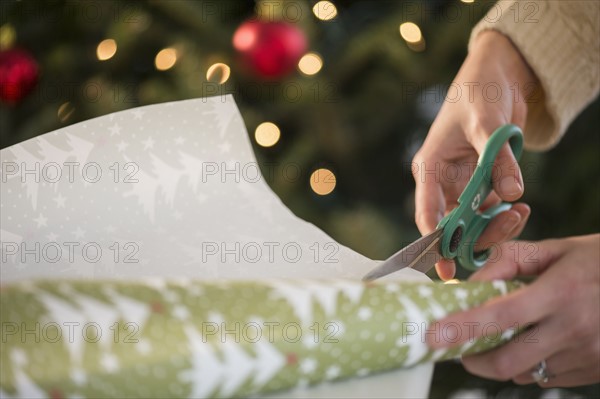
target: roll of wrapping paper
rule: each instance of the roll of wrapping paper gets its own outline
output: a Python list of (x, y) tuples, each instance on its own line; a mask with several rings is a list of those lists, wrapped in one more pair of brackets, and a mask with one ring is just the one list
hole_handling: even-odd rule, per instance
[(429, 323), (450, 313), (466, 309), (518, 288), (520, 284), (501, 281), (448, 284), (406, 282), (380, 282), (370, 283), (342, 280), (231, 281), (227, 282), (177, 281), (156, 279), (139, 282), (99, 281), (41, 281), (16, 283), (1, 288), (2, 351), (1, 390), (2, 397), (94, 397), (243, 397), (356, 376), (488, 350), (511, 338), (512, 331), (502, 332), (495, 326), (487, 326), (489, 336), (449, 350), (430, 351), (425, 343), (425, 335), (441, 340), (447, 332), (428, 329)]

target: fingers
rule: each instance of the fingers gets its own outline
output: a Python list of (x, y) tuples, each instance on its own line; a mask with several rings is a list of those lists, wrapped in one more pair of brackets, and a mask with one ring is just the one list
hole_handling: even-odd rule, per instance
[(508, 143), (506, 142), (497, 155), (492, 176), (492, 180), (493, 188), (504, 201), (508, 201), (510, 202), (518, 200), (523, 194), (524, 190), (523, 180), (520, 168)]
[(442, 218), (445, 210), (445, 202), (442, 188), (440, 183), (434, 175), (416, 173), (414, 176), (416, 184), (415, 197), (415, 203), (416, 211), (415, 218), (418, 229), (424, 235), (433, 231), (436, 227), (438, 223)]
[[(494, 190), (503, 201), (512, 202), (517, 200), (523, 195), (524, 187), (521, 171), (517, 161), (510, 147), (509, 143), (505, 143), (497, 154), (493, 168), (491, 172), (492, 184)], [(483, 128), (479, 127), (471, 139), (473, 145), (479, 154), (482, 154), (489, 138), (493, 130)]]
[(456, 268), (454, 262), (446, 259), (441, 259), (436, 265), (436, 270), (439, 277), (443, 280), (448, 280), (453, 278), (455, 274)]
[[(452, 314), (433, 324), (430, 328), (440, 331), (457, 331), (457, 335), (443, 339), (428, 340), (428, 344), (431, 348), (436, 349), (459, 345), (471, 340), (500, 331), (504, 331), (511, 328), (524, 326), (539, 322), (555, 311), (558, 299), (554, 294), (556, 290), (549, 281), (543, 281), (541, 285), (539, 280), (530, 285), (510, 293), (503, 297), (498, 297), (491, 300), (482, 305), (463, 312)], [(494, 326), (493, 330), (489, 330), (488, 326)]]
[(485, 266), (470, 276), (469, 280), (476, 281), (487, 281), (501, 279), (509, 280), (519, 276), (525, 276), (538, 275), (548, 268), (559, 255), (564, 242), (560, 240), (548, 240), (539, 242), (517, 241), (506, 242), (500, 245), (492, 247), (491, 253)]
[(501, 213), (494, 218), (486, 228), (475, 245), (475, 251), (480, 251), (488, 248), (497, 243), (503, 242), (520, 235), (526, 224), (531, 211), (528, 205), (523, 203), (517, 203), (509, 210)]
[[(586, 364), (581, 364), (580, 360), (586, 348), (582, 348), (582, 350), (570, 351), (564, 351), (546, 360), (546, 368), (549, 374), (548, 382), (540, 381), (537, 383), (544, 388), (557, 387), (572, 387), (597, 383), (600, 379), (600, 360)], [(536, 382), (531, 373), (526, 372), (514, 378), (513, 381), (518, 384), (530, 384)], [(566, 371), (563, 364), (571, 365)], [(577, 364), (577, 367), (572, 367), (573, 364)]]
[(591, 384), (597, 383), (600, 377), (600, 369), (596, 368), (597, 369), (584, 369), (574, 370), (570, 372), (550, 378), (547, 383), (541, 382), (538, 384), (544, 388), (559, 387), (572, 387)]
[[(577, 381), (577, 385), (590, 384), (600, 380), (600, 359), (591, 359), (587, 362), (590, 346), (590, 342), (575, 348), (571, 348), (560, 351), (545, 359), (546, 365), (546, 369), (549, 375), (549, 379), (547, 383), (539, 382), (543, 386), (568, 386)], [(530, 370), (528, 370), (514, 377), (513, 381), (518, 384), (530, 384), (536, 382)]]
[[(485, 378), (507, 381), (516, 377), (528, 375), (532, 380), (531, 369), (542, 360), (551, 358), (561, 340), (552, 334), (552, 331), (543, 321), (540, 326), (535, 326), (519, 335), (515, 336), (509, 342), (502, 346), (485, 353), (462, 358), (463, 364), (468, 371)], [(496, 329), (498, 335), (501, 333)], [(489, 330), (493, 329), (488, 325)]]

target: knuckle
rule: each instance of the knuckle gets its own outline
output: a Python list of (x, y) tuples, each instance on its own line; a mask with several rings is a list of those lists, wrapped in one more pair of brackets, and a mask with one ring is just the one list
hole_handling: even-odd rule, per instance
[(508, 381), (514, 377), (514, 364), (513, 359), (505, 355), (498, 355), (493, 358), (491, 362), (492, 372), (495, 378), (502, 381)]
[(425, 164), (426, 160), (426, 158), (421, 149), (414, 156), (411, 163), (411, 173), (414, 179), (417, 184), (421, 181), (420, 176), (421, 167)]
[(498, 324), (500, 328), (504, 329), (514, 324), (516, 321), (513, 308), (519, 308), (514, 306), (510, 306), (508, 303), (503, 306), (494, 306), (494, 309), (492, 311), (492, 319)]

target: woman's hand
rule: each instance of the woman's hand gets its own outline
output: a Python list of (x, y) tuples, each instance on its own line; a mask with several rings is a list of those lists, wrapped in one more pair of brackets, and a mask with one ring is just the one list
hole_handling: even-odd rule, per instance
[[(536, 78), (518, 51), (504, 35), (494, 31), (486, 31), (480, 34), (449, 90), (447, 97), (422, 147), (415, 156), (413, 162), (413, 173), (416, 183), (416, 224), (423, 235), (433, 231), (440, 219), (457, 205), (457, 200), (467, 183), (490, 135), (503, 124), (512, 123), (524, 128), (528, 106), (525, 101), (525, 90), (536, 82)], [(522, 176), (518, 165), (507, 143), (498, 155), (493, 174), (493, 191), (481, 208), (488, 207), (502, 201), (514, 201), (520, 198), (524, 189)], [(512, 209), (497, 216), (490, 224), (478, 242), (477, 249), (484, 249), (487, 243), (501, 242), (520, 234), (530, 213), (529, 206), (518, 202)], [(444, 260), (437, 264), (437, 272), (443, 280), (453, 277), (455, 270), (453, 262)]]
[(451, 315), (437, 323), (436, 331), (457, 331), (456, 337), (441, 337), (452, 340), (452, 345), (443, 341), (431, 342), (430, 346), (436, 348), (457, 345), (484, 334), (485, 326), (493, 323), (503, 331), (514, 326), (522, 327), (533, 324), (534, 328), (519, 339), (514, 338), (506, 344), (488, 352), (463, 358), (464, 367), (472, 373), (483, 377), (500, 380), (512, 380), (519, 384), (527, 384), (535, 382), (531, 374), (531, 369), (544, 360), (550, 377), (547, 382), (538, 382), (544, 387), (563, 387), (590, 384), (600, 382), (600, 234), (595, 235), (537, 242), (507, 242), (492, 251), (491, 258), (496, 260), (490, 262), (481, 270), (471, 276), (471, 280), (513, 279), (518, 276), (539, 276), (533, 283), (506, 296), (491, 300), (481, 306), (464, 312)]

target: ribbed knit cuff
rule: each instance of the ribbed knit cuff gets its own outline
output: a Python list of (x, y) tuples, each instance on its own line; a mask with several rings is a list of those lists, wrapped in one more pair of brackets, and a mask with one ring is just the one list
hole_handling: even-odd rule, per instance
[(541, 97), (534, 97), (528, 105), (528, 115), (524, 133), (526, 147), (535, 150), (544, 150), (556, 144), (574, 118), (593, 100), (600, 90), (600, 1), (561, 1), (557, 0), (543, 1), (511, 1), (501, 0), (492, 7), (485, 17), (473, 29), (470, 40), (469, 48), (481, 31), (492, 29), (501, 32), (512, 40), (539, 79), (545, 94)]

